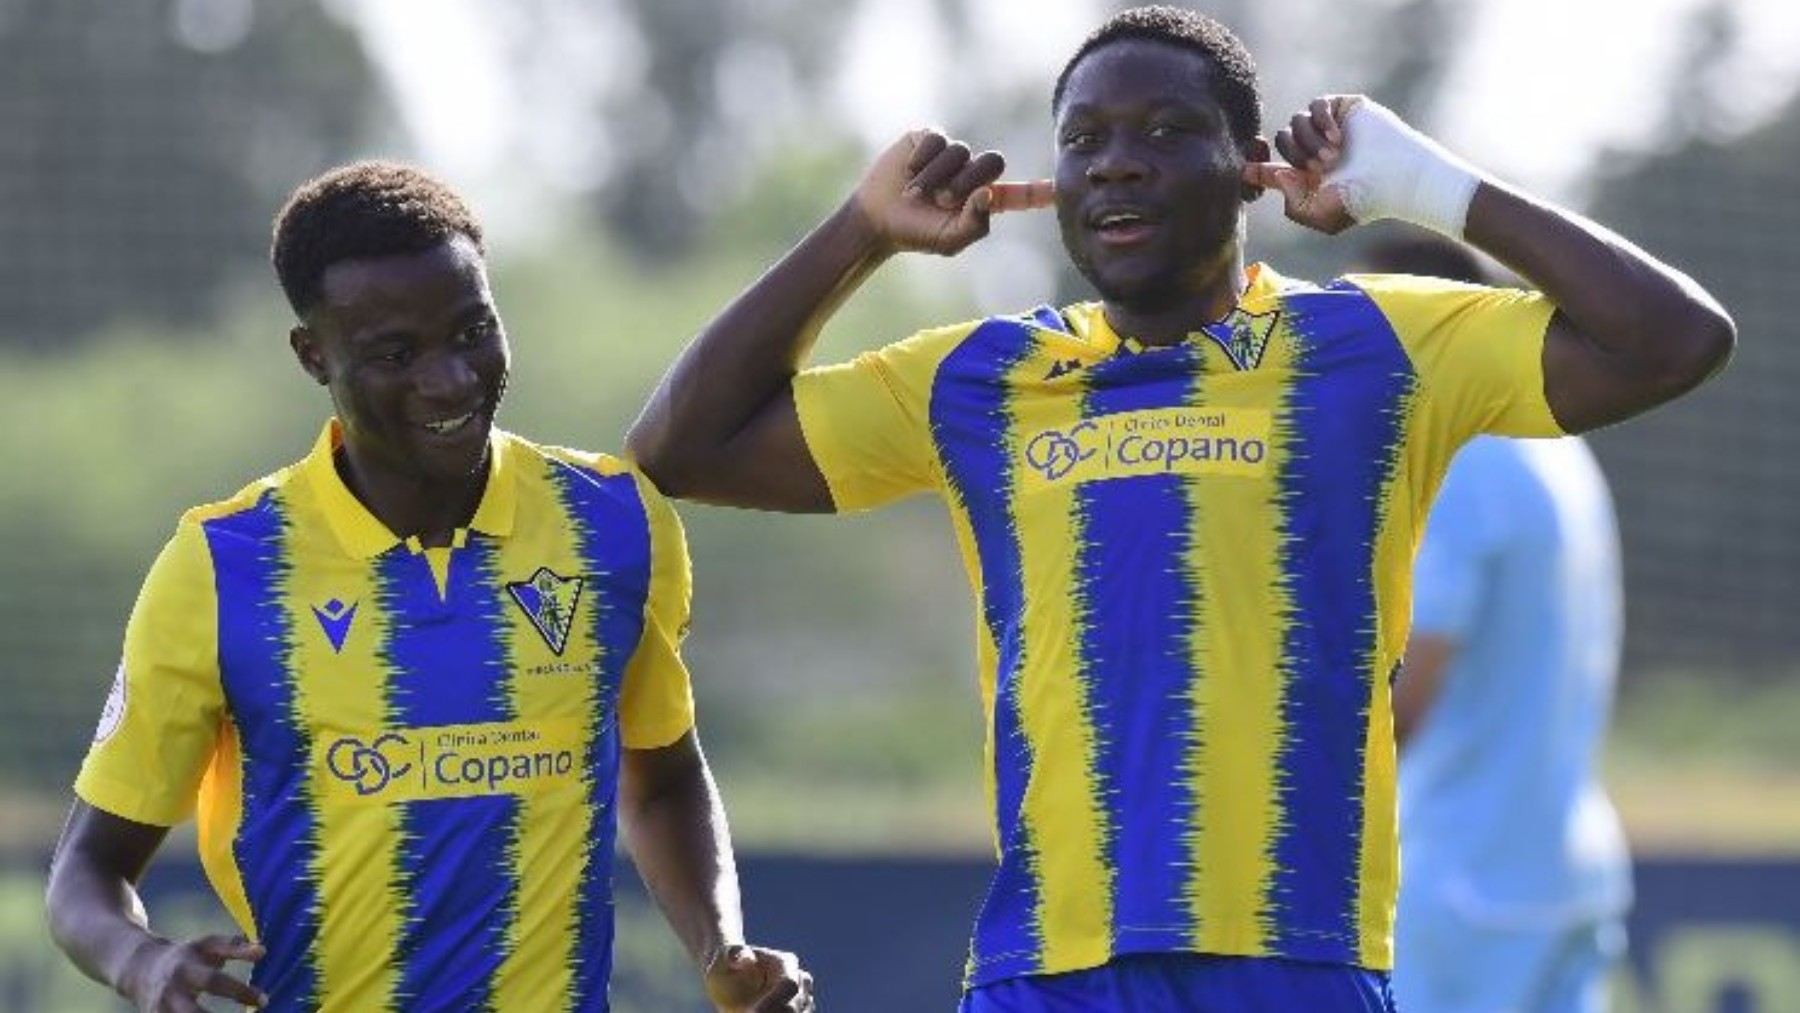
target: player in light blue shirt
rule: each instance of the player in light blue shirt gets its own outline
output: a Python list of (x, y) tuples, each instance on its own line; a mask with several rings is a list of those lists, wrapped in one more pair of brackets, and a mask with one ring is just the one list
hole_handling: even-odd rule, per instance
[(1623, 918), (1631, 895), (1628, 855), (1618, 820), (1598, 781), (1598, 749), (1607, 725), (1618, 665), (1622, 623), (1621, 580), (1615, 515), (1606, 482), (1589, 448), (1580, 439), (1524, 440), (1480, 436), (1455, 457), (1432, 513), (1416, 564), (1412, 636), (1394, 697), (1399, 744), (1402, 871), (1394, 985), (1398, 1007), (1411, 1013), (1588, 1013), (1605, 1008), (1605, 979), (1624, 948)]

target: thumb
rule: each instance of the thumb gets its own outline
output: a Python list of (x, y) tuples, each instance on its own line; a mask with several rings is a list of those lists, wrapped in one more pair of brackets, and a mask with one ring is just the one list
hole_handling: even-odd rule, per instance
[(756, 968), (757, 962), (753, 948), (743, 944), (729, 944), (720, 949), (713, 961), (713, 968), (720, 972), (730, 974), (739, 974)]

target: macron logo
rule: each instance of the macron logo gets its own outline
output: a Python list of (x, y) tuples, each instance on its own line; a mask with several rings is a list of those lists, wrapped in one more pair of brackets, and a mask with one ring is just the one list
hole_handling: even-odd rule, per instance
[(354, 617), (358, 603), (353, 602), (347, 605), (338, 599), (333, 598), (322, 606), (313, 606), (312, 610), (332, 646), (335, 653), (340, 653)]

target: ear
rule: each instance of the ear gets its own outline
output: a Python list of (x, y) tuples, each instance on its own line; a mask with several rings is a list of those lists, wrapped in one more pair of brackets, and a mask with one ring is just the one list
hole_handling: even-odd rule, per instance
[(322, 349), (315, 333), (306, 324), (296, 324), (290, 331), (289, 336), (290, 346), (302, 369), (320, 385), (326, 385), (329, 380)]
[[(1272, 151), (1269, 141), (1259, 134), (1244, 145), (1244, 154), (1246, 162), (1265, 163), (1271, 160)], [(1241, 189), (1242, 200), (1246, 203), (1253, 202), (1261, 197), (1265, 188), (1245, 182)]]

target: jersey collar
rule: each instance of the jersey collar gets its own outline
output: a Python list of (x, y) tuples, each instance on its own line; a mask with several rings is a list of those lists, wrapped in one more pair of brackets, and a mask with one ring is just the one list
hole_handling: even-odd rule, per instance
[[(1064, 311), (1064, 317), (1074, 335), (1103, 354), (1112, 354), (1129, 342), (1134, 352), (1143, 350), (1133, 339), (1121, 338), (1106, 319), (1103, 302), (1093, 301), (1069, 307)], [(1264, 263), (1258, 262), (1246, 267), (1247, 285), (1236, 306), (1220, 320), (1228, 319), (1232, 313), (1240, 311), (1252, 315), (1262, 314), (1274, 306), (1280, 293), (1292, 283)], [(1193, 337), (1203, 336), (1199, 331)]]
[[(332, 458), (342, 442), (341, 423), (334, 417), (325, 424), (315, 444), (300, 466), (322, 509), (333, 534), (347, 553), (357, 558), (373, 558), (403, 542), (351, 492), (337, 472)], [(516, 507), (516, 437), (496, 428), (490, 438), (491, 464), (482, 498), (468, 529), (499, 537), (511, 535)], [(465, 542), (466, 530), (458, 530), (453, 545), (460, 546)]]

